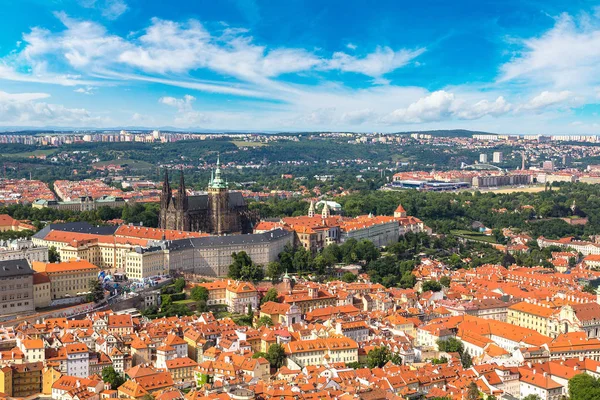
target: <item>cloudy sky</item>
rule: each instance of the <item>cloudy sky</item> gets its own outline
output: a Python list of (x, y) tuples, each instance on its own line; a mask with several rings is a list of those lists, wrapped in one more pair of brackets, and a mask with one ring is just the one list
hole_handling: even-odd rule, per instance
[(460, 128), (512, 133), (600, 133), (600, 2), (580, 0), (561, 1), (547, 0), (372, 1), (334, 0), (209, 0), (0, 0), (2, 33), (0, 37), (0, 126), (118, 127), (129, 126), (222, 129), (395, 131)]

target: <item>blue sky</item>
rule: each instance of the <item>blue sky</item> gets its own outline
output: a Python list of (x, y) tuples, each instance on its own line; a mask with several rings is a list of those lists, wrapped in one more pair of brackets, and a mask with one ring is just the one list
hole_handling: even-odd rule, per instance
[(2, 32), (0, 39), (0, 119), (3, 126), (121, 127), (128, 126), (218, 129), (396, 131), (460, 128), (512, 133), (600, 134), (598, 117), (600, 89), (600, 2), (587, 1), (400, 1), (221, 0), (217, 1), (109, 0), (0, 0)]

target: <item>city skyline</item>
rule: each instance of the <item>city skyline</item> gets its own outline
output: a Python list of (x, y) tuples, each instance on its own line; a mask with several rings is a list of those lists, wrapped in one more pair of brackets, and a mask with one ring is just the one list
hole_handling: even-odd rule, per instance
[(256, 1), (196, 2), (168, 8), (161, 1), (120, 0), (5, 1), (4, 28), (0, 44), (0, 114), (3, 126), (91, 128), (134, 126), (151, 128), (168, 126), (183, 129), (297, 131), (301, 130), (400, 131), (459, 128), (504, 133), (557, 134), (596, 134), (600, 80), (597, 67), (600, 56), (600, 9), (585, 1), (519, 2), (476, 2), (412, 4), (405, 2), (379, 2), (368, 7), (362, 2), (287, 2), (283, 4)]

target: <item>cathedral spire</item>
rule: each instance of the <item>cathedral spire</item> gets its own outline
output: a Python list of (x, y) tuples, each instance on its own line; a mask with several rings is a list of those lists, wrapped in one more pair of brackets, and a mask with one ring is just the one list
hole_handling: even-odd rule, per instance
[(168, 169), (165, 169), (164, 180), (162, 188), (161, 201), (162, 203), (163, 201), (165, 205), (168, 205), (170, 199), (172, 194), (168, 175)]
[(181, 209), (186, 210), (187, 210), (188, 206), (188, 200), (186, 191), (185, 186), (184, 176), (183, 169), (181, 169), (180, 174), (180, 181), (178, 191), (178, 198)]

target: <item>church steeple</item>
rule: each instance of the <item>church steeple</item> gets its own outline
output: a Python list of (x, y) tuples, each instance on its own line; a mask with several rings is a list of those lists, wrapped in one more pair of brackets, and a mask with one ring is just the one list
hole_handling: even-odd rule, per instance
[(308, 212), (308, 217), (314, 217), (315, 215), (315, 207), (314, 202), (315, 201), (311, 200)]
[(165, 169), (164, 179), (162, 188), (161, 201), (164, 205), (164, 206), (168, 206), (169, 203), (171, 199), (172, 194), (168, 175), (168, 171), (169, 170)]
[(324, 200), (324, 205), (322, 211), (322, 218), (325, 219), (330, 217), (330, 210), (328, 204), (326, 200)]
[(178, 191), (178, 195), (177, 195), (180, 207), (183, 211), (188, 209), (188, 199), (185, 187), (185, 184), (183, 170), (181, 170), (180, 173), (180, 181)]

